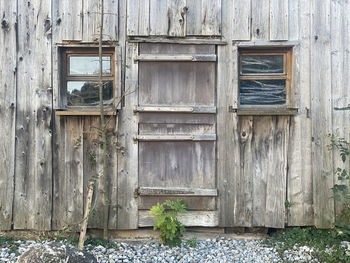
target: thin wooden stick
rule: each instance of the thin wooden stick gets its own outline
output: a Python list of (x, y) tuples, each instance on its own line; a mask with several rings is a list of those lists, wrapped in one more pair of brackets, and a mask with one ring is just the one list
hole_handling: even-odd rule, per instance
[(88, 188), (88, 191), (86, 203), (86, 209), (84, 214), (84, 218), (82, 224), (80, 234), (78, 246), (78, 249), (82, 250), (84, 245), (86, 234), (87, 227), (88, 223), (88, 220), (91, 208), (93, 192), (95, 182), (94, 181), (90, 181)]

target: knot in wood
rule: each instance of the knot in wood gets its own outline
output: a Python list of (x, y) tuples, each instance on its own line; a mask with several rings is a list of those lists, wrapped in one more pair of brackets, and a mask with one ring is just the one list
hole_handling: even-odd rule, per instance
[(9, 26), (10, 28), (8, 21), (5, 19), (4, 18), (1, 22), (1, 25), (2, 29), (7, 30), (9, 30)]

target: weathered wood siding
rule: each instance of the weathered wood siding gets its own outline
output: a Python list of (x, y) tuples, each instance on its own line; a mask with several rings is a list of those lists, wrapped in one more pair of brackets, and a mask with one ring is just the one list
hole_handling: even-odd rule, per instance
[(16, 132), (15, 181), (14, 202), (13, 221), (15, 229), (38, 229), (47, 230), (51, 229), (52, 202), (52, 105), (51, 66), (51, 1), (43, 1), (31, 0), (23, 4), (18, 4), (17, 25), (18, 30), (16, 42), (18, 46), (17, 55), (17, 103)]
[[(340, 207), (333, 204), (331, 188), (338, 181), (332, 170), (343, 164), (337, 154), (327, 150), (329, 132), (349, 139), (350, 120), (348, 111), (335, 111), (333, 107), (343, 107), (349, 105), (350, 57), (350, 2), (335, 0), (250, 0), (105, 0), (104, 40), (113, 41), (116, 52), (116, 79), (118, 95), (123, 90), (128, 93), (117, 116), (112, 116), (108, 129), (112, 144), (109, 146), (110, 228), (134, 229), (152, 224), (152, 218), (145, 211), (158, 201), (177, 198), (173, 191), (193, 191), (192, 195), (182, 194), (192, 212), (181, 218), (187, 225), (218, 226), (275, 227), (311, 225), (330, 227), (334, 221), (334, 210), (339, 211)], [(80, 222), (83, 215), (88, 180), (101, 171), (101, 161), (96, 130), (99, 120), (97, 116), (60, 116), (55, 114), (55, 109), (60, 108), (60, 44), (67, 40), (72, 44), (95, 41), (98, 24), (98, 0), (29, 0), (25, 2), (0, 0), (0, 59), (7, 62), (0, 66), (0, 200), (0, 230), (19, 229), (55, 230)], [(241, 47), (293, 46), (292, 99), (299, 112), (294, 116), (240, 116), (228, 110), (238, 106), (238, 55)], [(94, 212), (88, 226), (101, 229), (102, 187), (97, 183), (93, 202)], [(182, 61), (201, 53), (207, 61)], [(190, 113), (188, 107), (203, 107), (210, 112)], [(159, 187), (157, 194), (145, 194), (149, 187)], [(217, 193), (213, 195), (197, 195), (198, 190)], [(134, 112), (135, 107), (152, 107), (145, 111)], [(118, 152), (115, 147), (125, 147), (125, 153)], [(184, 140), (171, 140), (172, 136), (179, 136)], [(156, 41), (169, 43), (157, 45)], [(200, 138), (193, 142), (188, 138)]]
[(197, 36), (219, 36), (221, 31), (221, 0), (135, 0), (128, 0), (127, 3), (128, 7), (127, 12), (127, 34), (130, 36), (165, 36), (174, 37)]
[(15, 137), (16, 107), (17, 105), (16, 100), (16, 81), (17, 71), (16, 64), (17, 60), (16, 47), (13, 43), (16, 43), (16, 27), (17, 17), (16, 15), (17, 5), (15, 1), (6, 4), (5, 1), (0, 1), (1, 26), (0, 33), (0, 61), (3, 61), (5, 66), (0, 66), (0, 138), (2, 138), (0, 142), (0, 230), (10, 230), (12, 224), (13, 206), (15, 166)]

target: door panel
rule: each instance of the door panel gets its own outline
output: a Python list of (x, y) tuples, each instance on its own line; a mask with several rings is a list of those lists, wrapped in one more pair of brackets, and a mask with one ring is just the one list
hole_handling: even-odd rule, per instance
[(146, 211), (158, 202), (162, 202), (169, 199), (174, 200), (181, 197), (186, 202), (191, 213), (184, 218), (184, 223), (201, 226), (217, 226), (216, 198), (217, 194), (216, 185), (216, 112), (215, 103), (216, 61), (215, 46), (207, 45), (146, 44), (140, 44), (138, 58), (139, 74), (138, 105), (135, 105), (135, 112), (138, 116), (138, 133), (136, 137), (138, 141), (138, 182), (139, 226), (145, 226), (152, 223)]

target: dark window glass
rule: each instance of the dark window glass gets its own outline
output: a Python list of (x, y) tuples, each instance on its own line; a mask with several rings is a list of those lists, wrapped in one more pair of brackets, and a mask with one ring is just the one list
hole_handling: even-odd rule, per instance
[[(99, 90), (97, 82), (79, 81), (67, 81), (67, 106), (99, 106)], [(103, 99), (105, 105), (111, 105), (113, 102), (113, 81), (103, 82)]]
[[(99, 73), (99, 57), (97, 56), (70, 56), (69, 59), (70, 67), (69, 71), (69, 75), (98, 75)], [(103, 75), (110, 75), (111, 73), (111, 58), (108, 56), (103, 56), (102, 69)]]
[(286, 80), (240, 80), (240, 105), (281, 105), (286, 103), (286, 89), (285, 91), (286, 84)]
[(241, 68), (242, 74), (280, 74), (284, 73), (283, 66), (284, 66), (283, 59), (283, 55), (242, 55), (241, 60)]

